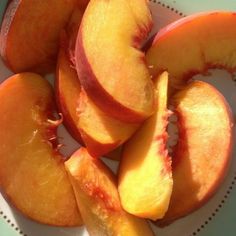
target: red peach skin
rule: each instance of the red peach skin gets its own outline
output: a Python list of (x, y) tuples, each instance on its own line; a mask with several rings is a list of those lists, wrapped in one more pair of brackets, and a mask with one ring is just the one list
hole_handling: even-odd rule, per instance
[(137, 216), (154, 220), (163, 218), (168, 208), (172, 192), (173, 183), (171, 165), (171, 160), (166, 149), (167, 137), (166, 127), (168, 123), (169, 112), (167, 109), (168, 85), (168, 74), (165, 72), (159, 76), (155, 86), (156, 92), (157, 108), (155, 112), (150, 118), (146, 120), (140, 128), (124, 146), (118, 173), (118, 188), (123, 208), (128, 212)]

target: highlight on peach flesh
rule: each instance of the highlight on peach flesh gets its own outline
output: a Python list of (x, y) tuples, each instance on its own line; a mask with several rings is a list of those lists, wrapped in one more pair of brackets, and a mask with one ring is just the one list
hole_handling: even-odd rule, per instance
[(168, 208), (173, 184), (171, 166), (171, 160), (166, 149), (167, 139), (168, 136), (166, 130), (170, 113), (167, 109), (167, 96), (168, 74), (165, 72), (157, 78), (156, 85), (156, 102), (157, 110), (150, 118), (146, 120), (140, 128), (128, 142), (124, 146), (123, 152), (118, 173), (118, 188), (123, 208), (128, 212), (137, 216), (154, 220), (162, 218), (165, 214)]
[[(80, 81), (85, 90), (88, 95), (98, 107), (111, 116), (122, 121), (133, 123), (141, 122), (151, 115), (154, 110), (154, 102), (153, 85), (149, 75), (147, 66), (142, 62), (143, 52), (133, 48), (133, 37), (140, 34), (143, 38), (145, 35), (142, 30), (149, 30), (152, 22), (151, 15), (145, 0), (138, 1), (134, 0), (128, 2), (124, 0), (120, 1), (115, 0), (109, 2), (109, 9), (108, 2), (103, 0), (99, 1), (95, 0), (90, 2), (85, 12), (76, 43), (76, 66)], [(117, 7), (122, 7), (121, 15), (116, 11)], [(131, 7), (133, 14), (129, 15)], [(125, 92), (127, 88), (130, 88), (128, 93)], [(111, 67), (111, 72), (106, 69)], [(95, 21), (97, 24), (90, 25)], [(94, 21), (93, 15), (97, 17)], [(101, 49), (106, 48), (106, 51)], [(135, 70), (130, 68), (135, 67)], [(109, 31), (109, 38), (107, 36)]]

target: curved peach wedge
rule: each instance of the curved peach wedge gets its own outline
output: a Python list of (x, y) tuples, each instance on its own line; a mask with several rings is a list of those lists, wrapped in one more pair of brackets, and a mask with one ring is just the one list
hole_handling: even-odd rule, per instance
[(90, 154), (95, 157), (99, 157), (115, 149), (123, 143), (136, 131), (139, 126), (139, 124), (126, 123), (111, 117), (99, 109), (87, 95), (85, 91), (81, 89), (79, 80), (75, 70), (71, 67), (69, 58), (64, 49), (61, 48), (58, 59), (56, 87), (58, 103), (65, 119), (66, 123), (74, 137), (78, 140), (80, 140), (80, 134), (82, 139)]
[(210, 12), (200, 13), (180, 19), (164, 28), (157, 34), (150, 49), (148, 50), (146, 58), (153, 76), (154, 76), (160, 73), (164, 70), (168, 70), (170, 77), (170, 84), (174, 87), (180, 87), (192, 76), (199, 73), (205, 73), (210, 68), (223, 68), (231, 72), (236, 70), (236, 39), (236, 30), (235, 26), (236, 22), (236, 16), (235, 12), (215, 11), (217, 12)]
[(175, 108), (176, 113), (178, 117), (179, 135), (179, 140), (173, 152), (173, 178), (174, 182), (172, 195), (169, 208), (164, 218), (158, 224), (165, 225), (196, 210), (204, 204), (216, 192), (223, 180), (227, 172), (227, 168), (231, 159), (233, 128), (233, 123), (231, 111), (225, 99), (215, 88), (208, 84), (200, 81), (194, 81), (181, 91), (175, 94), (171, 101)]
[(66, 127), (75, 140), (76, 140), (81, 144), (83, 144), (83, 140), (77, 126), (78, 118), (77, 112), (77, 108), (79, 103), (81, 87), (75, 70), (72, 67), (69, 57), (68, 52), (61, 46), (58, 56), (56, 74), (55, 86), (56, 98), (59, 111), (63, 114), (63, 122)]
[(152, 22), (151, 15), (146, 0), (113, 0), (109, 1), (103, 0), (91, 0), (88, 5), (84, 14), (77, 39), (75, 52), (76, 68), (82, 85), (88, 95), (98, 107), (108, 114), (120, 120), (128, 122), (138, 122), (142, 121), (151, 115), (154, 111), (154, 91), (152, 82), (144, 59), (144, 55), (139, 49), (142, 42), (146, 37), (151, 28)]
[(76, 125), (77, 115), (77, 107), (79, 103), (79, 96), (81, 88), (77, 75), (76, 71), (73, 64), (69, 58), (73, 58), (74, 54), (76, 38), (78, 33), (79, 26), (83, 15), (83, 11), (77, 6), (74, 10), (67, 25), (64, 30), (61, 34), (61, 43), (57, 58), (56, 77), (54, 87), (55, 85), (56, 98), (59, 111), (63, 114), (63, 123), (72, 136), (77, 141), (82, 145), (84, 145), (81, 135)]
[(137, 216), (147, 218), (154, 220), (162, 218), (168, 209), (173, 184), (171, 166), (171, 160), (166, 149), (167, 135), (166, 128), (168, 121), (167, 99), (168, 75), (165, 71), (158, 79), (156, 83), (157, 95), (157, 110), (150, 118), (145, 121), (141, 127), (128, 142), (124, 147), (118, 174), (118, 188), (123, 208), (128, 212)]
[(55, 0), (39, 1), (23, 0), (25, 1), (17, 0), (12, 0), (9, 4), (5, 14), (1, 28), (0, 37), (0, 49), (1, 55), (9, 68), (16, 73), (28, 71), (43, 73), (51, 72), (55, 67), (60, 35), (60, 31), (64, 28), (68, 21), (76, 3), (76, 0)]
[(97, 157), (101, 156), (110, 152), (117, 148), (130, 138), (138, 128), (139, 124), (126, 123), (118, 120), (105, 113), (98, 108), (89, 98), (86, 93), (82, 89), (80, 96), (80, 103), (77, 109), (78, 113), (79, 119), (77, 124), (83, 140), (89, 152), (92, 156)]
[(140, 219), (127, 213), (122, 209), (117, 188), (114, 174), (111, 171), (101, 160), (92, 158), (84, 147), (75, 152), (72, 157), (64, 163), (69, 174), (74, 191), (83, 220), (90, 236), (109, 236), (113, 235), (128, 236), (154, 236), (153, 232), (148, 224), (144, 219)]
[(81, 225), (82, 221), (80, 216), (71, 184), (67, 175), (62, 157), (57, 150), (56, 135), (56, 129), (58, 124), (53, 115), (55, 111), (52, 88), (46, 80), (36, 74), (30, 73), (23, 73), (12, 76), (0, 85), (0, 110), (3, 115), (0, 116), (0, 183), (1, 189), (12, 204), (28, 217), (41, 223), (58, 226), (70, 226)]

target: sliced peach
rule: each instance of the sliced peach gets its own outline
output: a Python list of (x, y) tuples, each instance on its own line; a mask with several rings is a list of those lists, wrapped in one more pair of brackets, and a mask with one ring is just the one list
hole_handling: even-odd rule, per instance
[(125, 212), (121, 206), (118, 193), (114, 174), (111, 171), (101, 160), (92, 158), (88, 153), (85, 148), (81, 148), (79, 151), (75, 152), (69, 160), (64, 163), (69, 174), (74, 191), (81, 214), (88, 231), (91, 236), (108, 236), (112, 235), (129, 236), (144, 236), (154, 235), (149, 225), (144, 219), (140, 219)]
[(168, 208), (171, 195), (173, 182), (171, 168), (171, 160), (166, 149), (167, 135), (166, 128), (168, 121), (167, 98), (168, 74), (165, 72), (158, 78), (156, 87), (157, 89), (157, 111), (148, 119), (128, 142), (128, 143), (124, 145), (123, 153), (118, 174), (119, 176), (118, 188), (123, 208), (128, 212), (137, 216), (147, 218), (154, 220), (162, 218), (166, 212)]
[[(76, 37), (77, 37), (79, 26), (83, 15), (83, 11), (79, 8), (77, 6), (74, 10), (68, 23), (64, 30), (61, 34), (61, 46), (58, 53), (56, 74), (55, 87), (57, 104), (59, 109), (63, 116), (63, 122), (67, 129), (73, 137), (76, 140), (82, 145), (84, 145), (81, 135), (76, 125), (77, 115), (77, 108), (79, 101), (79, 96), (81, 88), (73, 63), (69, 58), (73, 59), (74, 55)], [(67, 79), (71, 77), (73, 79)]]
[(175, 107), (178, 118), (179, 130), (179, 140), (173, 154), (173, 178), (174, 182), (172, 195), (169, 208), (164, 218), (159, 223), (163, 225), (167, 224), (194, 211), (203, 205), (216, 192), (223, 180), (227, 172), (227, 168), (230, 160), (232, 148), (233, 124), (231, 111), (225, 99), (215, 88), (208, 84), (200, 81), (194, 81), (185, 88), (174, 96), (171, 101)]
[(63, 116), (63, 120), (64, 124), (72, 136), (76, 140), (81, 144), (83, 144), (83, 141), (77, 125), (78, 120), (77, 109), (79, 102), (81, 88), (76, 72), (72, 67), (72, 63), (70, 62), (68, 52), (62, 47), (59, 52), (58, 56), (57, 67), (57, 71), (55, 84), (56, 98), (58, 107)]
[(140, 124), (135, 124), (127, 123), (123, 122), (111, 117), (102, 111), (91, 101), (82, 89), (80, 96), (80, 103), (78, 107), (79, 118), (78, 125), (82, 138), (89, 152), (92, 156), (97, 157), (101, 156), (115, 149), (125, 142), (136, 131)]
[(53, 114), (55, 110), (53, 99), (53, 92), (48, 82), (38, 75), (31, 73), (24, 73), (15, 75), (4, 82), (0, 85), (0, 110), (2, 114), (0, 118), (0, 185), (10, 202), (23, 213), (34, 220), (47, 224), (59, 226), (71, 226), (80, 225), (82, 222), (70, 182), (64, 167), (62, 156), (57, 152), (56, 133), (58, 122), (54, 120)]
[(136, 124), (125, 123), (111, 117), (99, 109), (88, 97), (84, 91), (80, 89), (80, 83), (75, 71), (71, 66), (68, 56), (63, 48), (62, 48), (59, 54), (57, 72), (57, 83), (56, 81), (57, 98), (59, 105), (65, 119), (66, 123), (73, 135), (78, 140), (80, 140), (80, 133), (83, 141), (91, 155), (98, 157), (103, 155), (115, 149), (127, 140), (136, 130), (140, 126)]
[(109, 1), (103, 0), (91, 0), (86, 9), (81, 25), (77, 39), (75, 55), (76, 67), (81, 83), (88, 95), (98, 107), (115, 118), (128, 122), (138, 122), (142, 121), (151, 115), (154, 110), (154, 91), (152, 82), (146, 65), (144, 61), (144, 55), (139, 49), (141, 43), (146, 37), (151, 27), (152, 23), (151, 15), (146, 0), (113, 0)]
[(150, 70), (154, 76), (160, 73), (164, 70), (168, 71), (170, 75), (170, 84), (174, 87), (180, 87), (192, 76), (198, 73), (205, 73), (210, 68), (224, 68), (229, 71), (232, 72), (236, 70), (236, 39), (236, 30), (235, 26), (236, 22), (236, 16), (235, 12), (224, 12), (219, 11), (215, 12), (200, 13), (180, 19), (180, 20), (171, 24), (164, 28), (157, 34), (151, 47), (147, 53), (147, 61), (151, 69)]
[(2, 23), (0, 35), (0, 49), (1, 55), (10, 69), (16, 72), (32, 71), (36, 72), (45, 73), (53, 70), (56, 63), (56, 59), (59, 43), (59, 38), (61, 29), (64, 28), (68, 21), (76, 3), (76, 0), (57, 0), (39, 1), (23, 0), (25, 1), (17, 0), (12, 0), (8, 6)]

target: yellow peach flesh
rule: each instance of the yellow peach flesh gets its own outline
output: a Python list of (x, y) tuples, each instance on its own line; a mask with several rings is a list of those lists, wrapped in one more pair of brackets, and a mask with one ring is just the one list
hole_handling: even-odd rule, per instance
[(59, 226), (70, 226), (81, 225), (82, 221), (77, 207), (75, 199), (69, 179), (65, 170), (62, 157), (57, 151), (51, 142), (56, 139), (56, 124), (52, 121), (54, 109), (52, 89), (47, 81), (38, 75), (30, 73), (25, 73), (12, 76), (0, 85), (0, 110), (4, 115), (0, 116), (0, 184), (2, 189), (12, 204), (28, 217), (33, 219), (42, 223)]
[(143, 0), (122, 1), (114, 0), (108, 2), (105, 0), (91, 0), (84, 15), (77, 40), (76, 51), (75, 57), (77, 69), (81, 83), (90, 97), (100, 108), (118, 119), (129, 122), (138, 122), (143, 120), (153, 113), (154, 105), (154, 96), (153, 87), (144, 58), (144, 54), (138, 49), (148, 32), (152, 23), (151, 15), (148, 9), (147, 2)]
[(153, 236), (153, 233), (150, 227), (146, 221), (138, 218), (127, 213), (122, 209), (117, 188), (114, 174), (103, 164), (101, 160), (92, 158), (84, 148), (82, 148), (74, 154), (72, 156), (65, 164), (67, 170), (71, 179), (71, 180), (81, 213), (83, 219), (90, 235), (97, 236), (112, 236), (110, 235), (131, 236)]
[(125, 144), (119, 170), (119, 182), (118, 187), (123, 208), (130, 213), (138, 216), (148, 218), (154, 220), (162, 218), (167, 210), (169, 205), (169, 201), (171, 196), (173, 183), (171, 169), (171, 161), (166, 149), (167, 136), (166, 129), (168, 116), (167, 103), (167, 95), (168, 77), (167, 73), (163, 73), (158, 79), (156, 87), (157, 91), (157, 111), (147, 120), (144, 123), (131, 139)]
[(174, 182), (172, 195), (169, 208), (164, 218), (158, 223), (162, 225), (167, 224), (196, 210), (204, 204), (217, 190), (225, 177), (231, 157), (233, 132), (233, 123), (231, 111), (224, 97), (212, 86), (204, 82), (198, 81), (194, 81), (182, 90), (174, 95), (170, 102), (175, 106), (176, 113), (178, 116), (179, 136), (179, 140), (173, 154), (173, 178)]

